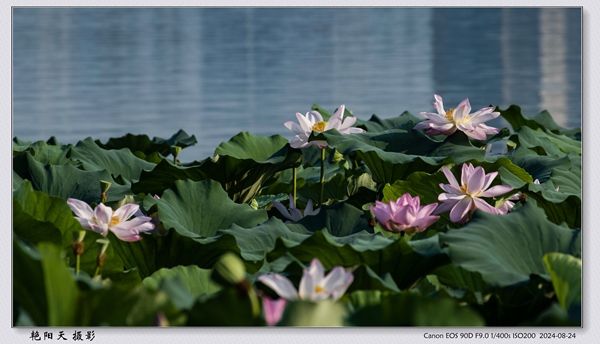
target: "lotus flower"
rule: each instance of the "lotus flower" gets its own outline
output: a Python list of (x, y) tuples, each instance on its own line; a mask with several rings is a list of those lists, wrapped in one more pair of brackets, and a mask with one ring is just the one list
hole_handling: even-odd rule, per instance
[(494, 112), (494, 107), (483, 108), (471, 114), (471, 107), (468, 98), (464, 100), (455, 108), (445, 111), (443, 105), (442, 97), (434, 94), (435, 102), (431, 104), (437, 109), (438, 113), (431, 113), (421, 112), (420, 115), (428, 120), (419, 122), (413, 129), (427, 129), (425, 133), (429, 135), (451, 135), (458, 129), (470, 137), (480, 140), (486, 140), (486, 134), (495, 134), (499, 132), (499, 129), (482, 124), (499, 116), (500, 112)]
[(109, 207), (101, 203), (93, 210), (87, 203), (76, 199), (69, 198), (67, 201), (68, 205), (75, 214), (75, 219), (79, 221), (83, 228), (97, 232), (106, 237), (110, 229), (120, 240), (131, 242), (138, 241), (142, 239), (139, 233), (153, 230), (155, 225), (151, 223), (152, 218), (143, 216), (137, 217), (129, 221), (126, 221), (139, 209), (139, 205), (135, 204), (127, 204), (114, 211)]
[(290, 193), (289, 197), (290, 201), (290, 207), (289, 212), (287, 209), (282, 203), (275, 201), (272, 202), (273, 204), (279, 211), (282, 215), (292, 221), (286, 221), (286, 223), (290, 223), (299, 221), (301, 219), (305, 216), (309, 216), (316, 215), (320, 212), (320, 208), (313, 210), (313, 204), (311, 199), (308, 200), (305, 210), (303, 212), (295, 207), (294, 201), (292, 196)]
[(326, 299), (338, 300), (342, 296), (353, 281), (353, 276), (351, 272), (347, 272), (343, 267), (340, 266), (333, 268), (327, 276), (324, 275), (324, 268), (320, 261), (315, 258), (311, 263), (308, 269), (304, 269), (302, 278), (299, 287), (299, 292), (293, 285), (290, 280), (283, 276), (278, 274), (268, 274), (259, 276), (258, 280), (272, 289), (282, 298), (287, 300), (294, 301), (299, 299), (314, 302)]
[(484, 170), (481, 166), (474, 168), (472, 164), (462, 164), (461, 185), (459, 185), (453, 174), (446, 168), (442, 166), (442, 170), (450, 184), (440, 184), (440, 186), (446, 193), (439, 194), (438, 199), (443, 203), (433, 212), (437, 214), (450, 210), (450, 218), (452, 222), (464, 223), (469, 220), (469, 215), (473, 213), (476, 209), (480, 209), (486, 212), (494, 214), (499, 214), (497, 209), (487, 203), (479, 197), (493, 197), (501, 195), (513, 190), (512, 186), (503, 185), (499, 185), (489, 188), (494, 178), (497, 176), (498, 172), (493, 172), (486, 174)]
[(424, 206), (420, 206), (420, 201), (419, 196), (412, 197), (407, 193), (395, 201), (390, 200), (389, 205), (378, 201), (375, 202), (376, 206), (371, 208), (377, 219), (384, 229), (391, 232), (398, 233), (403, 231), (410, 235), (423, 231), (429, 226), (438, 220), (440, 216), (434, 216), (430, 215), (436, 208), (438, 204), (435, 203)]
[(334, 114), (330, 117), (329, 121), (324, 121), (320, 113), (316, 111), (310, 111), (304, 117), (301, 113), (296, 113), (299, 124), (289, 121), (283, 124), (289, 129), (293, 131), (297, 134), (290, 143), (290, 146), (294, 148), (304, 148), (313, 145), (315, 145), (322, 149), (328, 146), (327, 141), (307, 141), (313, 131), (319, 133), (333, 129), (337, 129), (342, 134), (360, 133), (365, 132), (363, 129), (350, 127), (356, 122), (356, 117), (348, 117), (343, 120), (343, 114), (346, 106), (342, 104)]
[(262, 296), (263, 308), (264, 315), (267, 325), (272, 326), (276, 325), (281, 319), (283, 315), (287, 301), (286, 299), (282, 298), (275, 300), (272, 299), (267, 295)]

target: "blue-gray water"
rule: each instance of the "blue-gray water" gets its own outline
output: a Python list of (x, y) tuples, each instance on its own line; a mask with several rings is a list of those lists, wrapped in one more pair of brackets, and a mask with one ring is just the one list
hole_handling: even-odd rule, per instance
[[(367, 119), (374, 113), (382, 117), (393, 117), (406, 110), (416, 114), (422, 111), (432, 112), (433, 93), (441, 94), (447, 107), (455, 107), (463, 98), (469, 98), (474, 110), (492, 104), (504, 107), (517, 103), (528, 116), (547, 108), (561, 126), (574, 127), (581, 125), (581, 10), (577, 8), (512, 9), (360, 8), (345, 9), (321, 8), (259, 9), (255, 8), (14, 8), (13, 13), (13, 135), (25, 140), (45, 140), (54, 135), (62, 142), (74, 143), (89, 136), (103, 141), (129, 133), (168, 137), (180, 129), (197, 136), (198, 144), (183, 151), (181, 160), (192, 161), (211, 156), (218, 144), (241, 131), (248, 131), (256, 135), (280, 134), (290, 139), (294, 136), (282, 124), (293, 119), (296, 112), (306, 113), (314, 102), (332, 111), (343, 103), (360, 118)], [(501, 119), (493, 125), (502, 126)]]

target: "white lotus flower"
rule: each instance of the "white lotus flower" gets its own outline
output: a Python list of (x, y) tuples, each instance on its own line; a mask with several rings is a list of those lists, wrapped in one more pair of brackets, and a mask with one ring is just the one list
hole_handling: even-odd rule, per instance
[(412, 129), (427, 129), (425, 133), (429, 135), (451, 135), (458, 129), (474, 139), (483, 140), (487, 138), (486, 134), (498, 134), (499, 128), (489, 127), (483, 123), (499, 116), (500, 112), (494, 112), (494, 107), (483, 108), (471, 114), (471, 107), (468, 98), (463, 100), (456, 108), (452, 108), (446, 111), (444, 110), (442, 97), (436, 94), (434, 97), (436, 101), (432, 104), (439, 113), (433, 113), (421, 112), (420, 115), (428, 120), (420, 122)]
[(329, 121), (324, 121), (322, 115), (316, 111), (310, 111), (304, 116), (300, 113), (296, 113), (299, 124), (291, 121), (284, 123), (287, 128), (293, 131), (297, 134), (290, 143), (290, 146), (294, 148), (303, 148), (315, 145), (322, 149), (328, 146), (327, 141), (307, 141), (313, 131), (319, 133), (333, 129), (337, 129), (342, 134), (362, 133), (366, 131), (362, 129), (350, 127), (356, 122), (356, 117), (348, 117), (343, 120), (343, 114), (345, 110), (345, 106), (343, 103), (334, 114), (330, 117)]
[(258, 280), (272, 289), (282, 298), (292, 301), (300, 299), (301, 300), (310, 301), (314, 302), (326, 299), (338, 300), (342, 296), (353, 281), (353, 276), (351, 272), (347, 272), (343, 267), (338, 266), (331, 270), (329, 274), (325, 277), (323, 264), (316, 257), (311, 263), (308, 269), (304, 269), (298, 291), (288, 278), (278, 274), (268, 274), (259, 276)]
[(490, 187), (491, 183), (498, 174), (498, 172), (493, 172), (486, 174), (482, 166), (474, 168), (472, 164), (468, 164), (464, 163), (462, 167), (461, 180), (461, 185), (459, 185), (452, 172), (445, 167), (441, 167), (443, 172), (450, 184), (439, 184), (442, 189), (447, 192), (439, 195), (438, 200), (442, 202), (433, 213), (438, 214), (449, 210), (451, 222), (464, 223), (468, 221), (470, 215), (476, 208), (492, 214), (499, 214), (497, 209), (490, 205), (479, 197), (494, 197), (504, 194), (513, 190), (513, 187), (506, 185), (499, 185)]
[(106, 237), (110, 229), (120, 240), (131, 242), (138, 241), (143, 238), (138, 233), (154, 230), (154, 225), (151, 221), (152, 217), (140, 216), (128, 221), (129, 218), (134, 215), (139, 208), (138, 204), (127, 204), (114, 211), (109, 207), (101, 203), (93, 210), (88, 204), (80, 200), (69, 198), (67, 201), (68, 205), (75, 214), (75, 219), (79, 221), (83, 228), (97, 232)]

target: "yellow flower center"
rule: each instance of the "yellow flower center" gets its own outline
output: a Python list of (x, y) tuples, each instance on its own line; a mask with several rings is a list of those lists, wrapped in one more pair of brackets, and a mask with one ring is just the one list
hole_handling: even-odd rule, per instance
[(450, 108), (450, 109), (446, 111), (445, 116), (446, 119), (451, 122), (457, 124), (461, 124), (468, 121), (470, 119), (470, 115), (468, 115), (461, 121), (455, 121), (454, 118), (453, 113), (454, 115), (455, 108)]
[(482, 190), (479, 190), (476, 194), (472, 195), (468, 193), (468, 186), (469, 185), (465, 184), (460, 187), (461, 192), (462, 192), (466, 195), (473, 197), (478, 197), (482, 192)]
[(328, 291), (324, 288), (320, 286), (316, 286), (315, 289), (315, 293), (326, 292)]
[(109, 227), (111, 227), (121, 222), (120, 221), (120, 220), (118, 216), (113, 216), (109, 224)]
[(445, 115), (446, 119), (447, 119), (452, 122), (454, 122), (453, 114), (455, 109), (455, 108), (450, 108), (450, 109), (446, 111)]
[(313, 125), (312, 130), (318, 132), (322, 132), (324, 131), (327, 124), (327, 122), (325, 121), (319, 121), (321, 122), (317, 122)]

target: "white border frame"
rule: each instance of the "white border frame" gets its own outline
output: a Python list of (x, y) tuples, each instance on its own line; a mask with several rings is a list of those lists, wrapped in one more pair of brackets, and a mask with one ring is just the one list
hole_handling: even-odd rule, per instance
[[(0, 283), (2, 296), (0, 300), (3, 322), (0, 334), (3, 342), (10, 343), (32, 342), (29, 336), (32, 330), (47, 331), (53, 332), (55, 341), (59, 330), (64, 330), (68, 340), (64, 343), (75, 343), (71, 337), (74, 330), (95, 331), (95, 338), (91, 343), (119, 343), (123, 342), (152, 344), (185, 343), (255, 343), (266, 344), (286, 342), (293, 344), (315, 343), (355, 343), (368, 344), (401, 343), (405, 341), (412, 343), (461, 343), (465, 341), (457, 340), (425, 339), (424, 333), (469, 332), (496, 333), (535, 332), (538, 336), (526, 342), (596, 343), (600, 337), (600, 329), (595, 323), (599, 318), (598, 293), (591, 286), (600, 283), (599, 270), (592, 263), (599, 254), (593, 251), (596, 246), (600, 229), (595, 228), (594, 211), (600, 204), (593, 195), (599, 184), (595, 179), (593, 171), (600, 169), (600, 162), (596, 161), (597, 153), (591, 149), (584, 148), (586, 152), (584, 156), (582, 183), (586, 186), (585, 199), (582, 203), (584, 236), (583, 249), (583, 299), (583, 328), (417, 328), (339, 328), (335, 329), (313, 328), (215, 328), (205, 327), (183, 328), (103, 328), (99, 327), (81, 328), (12, 328), (12, 279), (4, 277)], [(594, 135), (593, 130), (600, 127), (600, 115), (591, 110), (600, 107), (594, 91), (600, 89), (598, 64), (594, 62), (600, 53), (598, 45), (600, 3), (589, 0), (576, 1), (534, 0), (475, 1), (471, 0), (439, 1), (420, 1), (416, 0), (400, 1), (321, 1), (317, 0), (291, 1), (254, 0), (250, 2), (224, 0), (194, 1), (95, 0), (87, 1), (59, 0), (50, 1), (32, 0), (2, 0), (0, 7), (0, 44), (2, 48), (0, 74), (3, 81), (0, 85), (0, 102), (5, 114), (0, 117), (0, 127), (6, 144), (1, 151), (6, 168), (0, 169), (4, 186), (0, 189), (2, 202), (0, 206), (0, 220), (7, 236), (0, 251), (0, 261), (6, 274), (12, 269), (12, 244), (9, 234), (12, 229), (12, 180), (11, 163), (12, 159), (11, 80), (11, 53), (12, 7), (27, 6), (58, 6), (75, 7), (86, 6), (109, 7), (156, 7), (160, 6), (177, 7), (247, 7), (251, 6), (278, 7), (288, 6), (299, 7), (488, 7), (548, 7), (583, 6), (582, 37), (583, 54), (582, 59), (582, 124), (583, 147), (600, 147), (600, 135)], [(577, 339), (539, 339), (540, 332), (576, 332)], [(466, 341), (475, 343), (514, 342), (523, 341), (514, 339), (507, 340), (490, 338), (486, 340), (473, 339)]]

